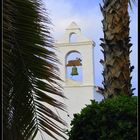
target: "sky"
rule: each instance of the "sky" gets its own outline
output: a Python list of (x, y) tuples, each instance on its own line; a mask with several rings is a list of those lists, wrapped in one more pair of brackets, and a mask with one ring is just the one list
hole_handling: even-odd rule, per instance
[[(103, 55), (101, 51), (101, 49), (102, 49), (100, 45), (101, 43), (100, 38), (103, 38), (102, 23), (103, 16), (102, 15), (99, 4), (100, 2), (102, 5), (102, 0), (43, 0), (44, 2), (45, 8), (46, 8), (52, 23), (53, 23), (53, 26), (51, 26), (52, 30), (52, 35), (56, 41), (60, 39), (63, 34), (65, 30), (69, 25), (72, 21), (75, 21), (81, 29), (82, 33), (88, 38), (93, 40), (95, 43), (94, 53), (95, 81), (95, 85), (102, 86), (103, 77), (101, 73), (103, 72), (103, 68), (100, 62), (99, 63), (100, 59), (103, 59)], [(131, 42), (133, 45), (131, 48), (132, 52), (130, 56), (131, 65), (134, 65), (135, 69), (133, 71), (131, 75), (132, 77), (132, 88), (136, 88), (135, 92), (134, 90), (134, 95), (138, 96), (138, 9), (137, 2), (136, 4), (132, 4), (132, 9), (131, 11), (129, 7), (130, 21), (130, 32)]]

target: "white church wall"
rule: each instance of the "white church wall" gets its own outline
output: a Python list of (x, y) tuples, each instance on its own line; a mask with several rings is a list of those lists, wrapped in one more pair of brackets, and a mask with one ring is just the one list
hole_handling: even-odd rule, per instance
[(93, 93), (93, 87), (89, 86), (84, 86), (86, 87), (82, 86), (83, 87), (76, 86), (78, 87), (74, 86), (76, 87), (65, 87), (65, 94), (68, 99), (67, 101), (66, 99), (66, 103), (68, 107), (68, 114), (71, 119), (69, 120), (68, 124), (68, 128), (70, 128), (70, 122), (73, 118), (74, 117), (73, 114), (78, 113), (80, 113), (81, 109), (87, 106), (86, 105), (86, 104), (90, 104), (90, 102), (91, 104), (90, 99), (93, 99), (93, 94), (90, 93)]

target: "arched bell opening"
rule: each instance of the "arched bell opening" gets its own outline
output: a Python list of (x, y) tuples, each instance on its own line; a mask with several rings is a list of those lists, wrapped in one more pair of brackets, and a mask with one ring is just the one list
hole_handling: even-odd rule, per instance
[(69, 41), (70, 43), (74, 43), (77, 42), (77, 34), (73, 32), (71, 33), (70, 33), (69, 37)]
[(66, 69), (66, 80), (69, 80), (82, 82), (83, 78), (82, 62), (82, 58), (81, 54), (77, 51), (73, 51), (69, 52), (66, 56), (66, 60), (65, 58), (66, 62), (66, 67), (65, 65)]

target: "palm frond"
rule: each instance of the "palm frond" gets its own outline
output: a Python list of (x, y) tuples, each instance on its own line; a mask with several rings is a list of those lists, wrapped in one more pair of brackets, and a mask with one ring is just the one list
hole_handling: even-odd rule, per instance
[(131, 0), (127, 1), (129, 2), (130, 9), (132, 10), (132, 3), (135, 4), (136, 2), (136, 0)]
[[(4, 124), (4, 139), (9, 140), (22, 140), (33, 139), (39, 131), (43, 131), (47, 133), (51, 136), (55, 138), (52, 132), (64, 138), (63, 129), (56, 125), (54, 121), (66, 125), (64, 121), (54, 112), (50, 108), (50, 106), (55, 107), (62, 110), (65, 110), (65, 105), (61, 102), (57, 100), (57, 96), (64, 98), (63, 91), (60, 83), (59, 72), (58, 66), (59, 62), (55, 53), (55, 48), (53, 45), (53, 39), (50, 32), (49, 25), (51, 23), (49, 18), (46, 12), (42, 6), (41, 1), (35, 0), (26, 0), (22, 1), (18, 0), (5, 0), (3, 3), (3, 41), (3, 100), (4, 105), (3, 108), (4, 116), (3, 120)], [(52, 95), (58, 95), (55, 97)]]

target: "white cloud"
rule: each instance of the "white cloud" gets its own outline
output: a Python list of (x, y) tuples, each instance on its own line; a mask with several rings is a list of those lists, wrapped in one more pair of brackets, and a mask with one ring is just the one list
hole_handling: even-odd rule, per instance
[(46, 7), (48, 8), (50, 15), (51, 18), (54, 25), (54, 31), (53, 33), (55, 38), (57, 39), (61, 36), (68, 25), (73, 21), (74, 21), (81, 27), (82, 31), (92, 39), (93, 39), (93, 37), (99, 33), (99, 29), (101, 32), (101, 22), (102, 16), (99, 9), (99, 5), (96, 5), (98, 6), (92, 9), (88, 9), (84, 11), (87, 13), (83, 15), (78, 13), (76, 13), (71, 2), (70, 1), (62, 0), (58, 0), (60, 1), (56, 3), (56, 0), (47, 0), (49, 1), (45, 1)]

